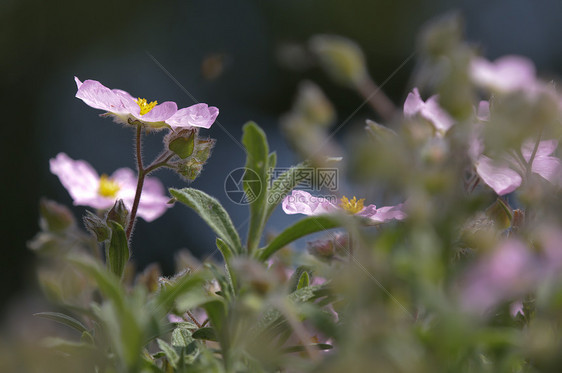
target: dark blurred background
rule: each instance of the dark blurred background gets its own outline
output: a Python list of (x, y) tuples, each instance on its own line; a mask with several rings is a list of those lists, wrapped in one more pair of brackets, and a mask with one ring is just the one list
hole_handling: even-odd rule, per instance
[[(73, 77), (98, 80), (110, 88), (125, 89), (133, 95), (159, 101), (173, 100), (182, 108), (194, 103), (174, 79), (198, 100), (220, 108), (219, 120), (227, 132), (215, 125), (207, 133), (218, 140), (216, 148), (202, 175), (191, 185), (217, 197), (232, 215), (242, 234), (246, 232), (247, 211), (228, 200), (223, 188), (226, 174), (244, 164), (244, 153), (235, 140), (240, 140), (242, 124), (252, 119), (266, 129), (272, 150), (278, 151), (278, 166), (289, 166), (297, 160), (284, 141), (278, 127), (278, 117), (290, 109), (298, 83), (305, 78), (318, 83), (334, 103), (342, 121), (359, 106), (363, 100), (354, 92), (337, 86), (302, 52), (308, 39), (318, 33), (340, 34), (357, 41), (366, 54), (371, 75), (377, 81), (382, 82), (413, 52), (422, 25), (434, 17), (456, 10), (464, 17), (468, 39), (482, 46), (483, 54), (492, 59), (504, 54), (521, 54), (531, 57), (546, 76), (557, 76), (562, 70), (562, 2), (555, 0), (450, 1), (376, 0), (302, 0), (158, 1), (138, 0), (134, 2), (99, 0), (94, 2), (23, 0), (3, 0), (0, 4), (0, 52), (2, 140), (1, 151), (1, 207), (0, 316), (17, 297), (35, 289), (34, 256), (25, 246), (38, 230), (38, 202), (41, 195), (71, 206), (72, 201), (56, 177), (49, 173), (48, 160), (61, 151), (73, 158), (87, 160), (101, 173), (110, 174), (119, 167), (134, 167), (131, 131), (99, 116), (99, 112), (74, 97), (76, 89)], [(186, 247), (201, 258), (214, 251), (214, 239), (210, 231), (196, 215), (183, 206), (177, 206), (149, 226), (141, 219), (134, 238), (135, 261), (140, 268), (151, 262), (159, 261), (167, 272), (172, 271), (173, 251)], [(387, 94), (400, 106), (407, 92), (409, 75), (415, 65), (413, 59), (403, 67), (385, 87)], [(155, 173), (167, 187), (183, 187), (187, 184), (166, 170)], [(145, 155), (147, 160), (159, 151), (162, 135), (154, 133), (147, 141)], [(278, 211), (269, 227), (278, 230), (290, 223), (291, 219)], [(348, 126), (362, 126), (362, 119), (374, 115), (364, 108)], [(79, 217), (85, 209), (77, 207), (72, 209)]]

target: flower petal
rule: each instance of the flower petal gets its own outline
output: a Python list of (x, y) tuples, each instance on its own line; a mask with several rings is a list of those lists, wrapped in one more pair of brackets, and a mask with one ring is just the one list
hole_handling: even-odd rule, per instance
[(536, 71), (533, 62), (526, 57), (510, 55), (502, 57), (493, 62), (493, 63), (483, 58), (476, 58), (471, 62), (470, 69), (470, 74), (474, 82), (478, 85), (494, 90), (505, 92), (534, 88), (536, 85)]
[(293, 190), (291, 195), (289, 195), (282, 201), (282, 207), (285, 213), (291, 214), (320, 215), (340, 210), (341, 209), (327, 199), (320, 197), (316, 197), (307, 192), (299, 190)]
[(499, 195), (511, 193), (521, 185), (522, 179), (518, 173), (507, 167), (495, 164), (492, 159), (491, 159), (483, 155), (478, 158), (476, 165), (476, 170), (481, 179)]
[(165, 122), (173, 128), (188, 127), (198, 127), (207, 129), (211, 127), (219, 113), (218, 107), (208, 107), (208, 105), (204, 103), (199, 103), (179, 110), (170, 118)]
[[(532, 172), (536, 173), (545, 179), (555, 184), (562, 182), (562, 165), (560, 159), (556, 157), (550, 156), (556, 149), (558, 145), (558, 141), (554, 140), (544, 140), (540, 142), (533, 160), (532, 168)], [(526, 161), (529, 162), (535, 146), (535, 141), (526, 141), (521, 148), (522, 154)]]
[(86, 205), (99, 209), (103, 209), (113, 206), (114, 199), (103, 197), (98, 194), (99, 182), (99, 176), (90, 164), (81, 160), (73, 160), (64, 153), (59, 153), (55, 158), (50, 160), (50, 171), (57, 176), (72, 198), (75, 205)]
[(129, 113), (129, 109), (124, 104), (121, 97), (110, 89), (104, 86), (100, 82), (93, 80), (87, 80), (80, 84), (79, 78), (75, 78), (78, 88), (77, 92), (75, 96), (83, 101), (91, 107), (113, 113), (120, 114), (125, 114)]
[(377, 213), (370, 219), (378, 223), (382, 223), (387, 222), (391, 220), (402, 220), (407, 217), (406, 213), (402, 210), (404, 205), (402, 204), (395, 206), (385, 206), (377, 209)]
[(404, 104), (404, 115), (407, 117), (412, 117), (416, 115), (420, 115), (432, 123), (435, 129), (443, 133), (447, 131), (454, 123), (454, 122), (450, 115), (439, 106), (437, 96), (431, 96), (425, 103), (421, 98), (418, 89), (414, 88), (412, 92), (408, 94), (407, 98)]
[(147, 113), (143, 115), (135, 115), (138, 119), (144, 122), (162, 122), (168, 119), (174, 115), (177, 111), (177, 106), (175, 102), (167, 101), (163, 103), (155, 106), (152, 110)]
[[(165, 190), (161, 182), (156, 178), (150, 177), (146, 177), (144, 183), (140, 201), (137, 211), (137, 215), (143, 218), (145, 221), (150, 222), (158, 218), (171, 206), (167, 204), (169, 199), (165, 194)], [(112, 179), (120, 185), (120, 189), (116, 198), (122, 199), (129, 212), (132, 208), (136, 191), (137, 176), (130, 168), (121, 168), (112, 173)]]

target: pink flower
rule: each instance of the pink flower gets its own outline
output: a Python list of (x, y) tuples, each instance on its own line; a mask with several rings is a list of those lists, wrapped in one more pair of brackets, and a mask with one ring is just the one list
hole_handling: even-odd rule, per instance
[(454, 122), (447, 112), (440, 107), (438, 103), (438, 96), (434, 95), (429, 98), (424, 102), (421, 97), (417, 88), (413, 88), (413, 92), (409, 93), (404, 104), (404, 115), (410, 118), (419, 115), (429, 121), (439, 133), (442, 135), (447, 132)]
[[(132, 206), (136, 189), (137, 177), (131, 169), (125, 168), (118, 169), (109, 177), (105, 175), (99, 176), (90, 164), (81, 160), (74, 161), (64, 153), (59, 153), (55, 158), (50, 160), (50, 171), (56, 175), (72, 197), (75, 205), (89, 206), (98, 209), (104, 209), (111, 208), (117, 199), (122, 199), (126, 207), (130, 210)], [(158, 179), (147, 177), (144, 182), (144, 186), (137, 212), (140, 217), (149, 222), (155, 220), (164, 213), (169, 206), (166, 202), (170, 199), (165, 195), (164, 187)]]
[(522, 242), (515, 240), (506, 240), (488, 257), (482, 260), (469, 270), (465, 279), (465, 284), (461, 293), (463, 308), (478, 313), (482, 313), (501, 302), (523, 295), (527, 291), (536, 283), (540, 270), (536, 259)]
[[(561, 162), (559, 158), (551, 156), (558, 146), (558, 141), (554, 140), (544, 140), (539, 142), (531, 168), (532, 172), (537, 174), (554, 184), (560, 184), (560, 180), (562, 171), (561, 166)], [(528, 140), (521, 146), (521, 152), (526, 162), (530, 161), (535, 145), (535, 141)]]
[(526, 57), (510, 55), (499, 58), (495, 61), (491, 62), (483, 58), (475, 58), (470, 65), (470, 74), (474, 82), (478, 85), (494, 91), (497, 91), (506, 93), (520, 90), (533, 89), (537, 86), (536, 71), (533, 63)]
[(156, 101), (150, 102), (142, 98), (135, 99), (127, 92), (117, 89), (109, 89), (96, 80), (81, 81), (75, 77), (78, 90), (75, 96), (91, 107), (105, 111), (117, 121), (122, 123), (129, 124), (137, 121), (154, 129), (164, 128), (166, 127), (174, 129), (197, 127), (210, 128), (218, 114), (218, 109), (214, 107), (208, 107), (207, 104), (202, 103), (178, 110), (176, 103), (169, 100), (158, 105)]
[[(525, 163), (520, 160), (516, 157), (510, 154), (506, 154), (499, 159), (494, 160), (484, 155), (484, 145), (481, 137), (481, 133), (483, 129), (483, 122), (489, 121), (490, 117), (490, 107), (488, 101), (480, 101), (476, 117), (480, 122), (474, 123), (474, 130), (469, 145), (468, 153), (473, 162), (477, 173), (481, 180), (493, 189), (498, 195), (502, 195), (510, 193), (516, 190), (522, 183), (527, 171), (527, 167), (526, 163), (530, 162), (536, 144), (536, 140), (528, 140), (524, 142), (520, 149)], [(544, 140), (539, 142), (531, 167), (531, 172), (536, 173), (548, 181), (556, 185), (562, 184), (562, 162), (556, 157), (552, 156), (558, 145), (558, 141), (554, 140)]]
[(402, 205), (392, 206), (387, 206), (377, 209), (375, 205), (364, 206), (364, 199), (357, 200), (355, 196), (351, 200), (343, 196), (339, 205), (334, 204), (331, 200), (321, 197), (316, 197), (307, 192), (299, 190), (293, 190), (291, 195), (289, 195), (282, 201), (282, 207), (285, 213), (290, 214), (303, 214), (311, 216), (341, 212), (344, 211), (351, 214), (369, 219), (375, 223), (381, 223), (393, 220), (402, 220), (407, 216), (402, 210)]
[[(526, 174), (526, 165), (517, 160), (514, 156), (509, 155), (504, 157), (502, 161), (495, 161), (483, 155), (479, 155), (475, 161), (476, 171), (482, 180), (495, 191), (498, 195), (502, 195), (510, 193), (517, 189), (522, 183), (523, 178)], [(562, 165), (560, 159), (551, 155), (556, 149), (559, 143), (555, 140), (544, 140), (539, 142), (531, 167), (531, 172), (535, 173), (553, 184), (558, 185), (562, 184)], [(529, 140), (521, 146), (521, 153), (526, 162), (530, 162), (535, 145), (535, 141)]]

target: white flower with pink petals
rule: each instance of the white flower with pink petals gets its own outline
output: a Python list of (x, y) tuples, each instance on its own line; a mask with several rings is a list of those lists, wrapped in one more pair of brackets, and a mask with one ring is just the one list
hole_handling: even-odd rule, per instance
[[(110, 209), (118, 199), (122, 199), (129, 212), (132, 206), (136, 190), (137, 178), (132, 169), (124, 168), (117, 169), (111, 176), (104, 175), (100, 176), (90, 164), (82, 160), (73, 160), (64, 153), (59, 153), (56, 157), (50, 160), (50, 171), (57, 176), (72, 198), (75, 205), (89, 206), (98, 209)], [(165, 194), (165, 189), (158, 179), (146, 176), (137, 213), (140, 217), (149, 222), (158, 218), (171, 206), (167, 204), (169, 198)]]
[(75, 96), (94, 108), (106, 111), (108, 115), (113, 117), (116, 121), (127, 124), (138, 122), (153, 129), (167, 128), (178, 129), (197, 127), (209, 129), (220, 112), (216, 107), (210, 107), (206, 104), (202, 103), (178, 110), (176, 103), (169, 100), (160, 104), (155, 101), (149, 102), (145, 99), (133, 98), (128, 92), (117, 89), (109, 89), (96, 80), (81, 81), (75, 77), (78, 90)]
[(402, 210), (402, 205), (381, 207), (377, 209), (375, 205), (370, 205), (364, 206), (364, 199), (357, 200), (356, 197), (349, 199), (343, 196), (339, 205), (334, 204), (331, 200), (326, 198), (313, 196), (309, 193), (301, 190), (293, 190), (292, 193), (285, 198), (282, 203), (282, 207), (285, 213), (290, 214), (302, 214), (312, 216), (341, 212), (343, 211), (351, 214), (369, 219), (375, 223), (383, 223), (392, 220), (402, 220), (407, 216)]

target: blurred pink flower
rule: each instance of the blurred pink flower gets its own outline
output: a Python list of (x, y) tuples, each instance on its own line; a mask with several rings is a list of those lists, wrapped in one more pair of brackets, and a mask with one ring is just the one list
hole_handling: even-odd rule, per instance
[[(130, 211), (135, 195), (137, 179), (135, 174), (131, 169), (125, 168), (118, 169), (109, 177), (105, 175), (100, 176), (90, 164), (82, 160), (73, 160), (64, 153), (59, 153), (56, 157), (50, 160), (50, 171), (56, 175), (72, 197), (75, 205), (89, 206), (98, 209), (104, 209), (111, 208), (117, 199), (122, 199), (126, 207)], [(165, 194), (164, 187), (158, 179), (150, 177), (146, 177), (137, 213), (140, 217), (149, 222), (158, 218), (171, 206), (166, 203), (169, 199)]]
[(527, 292), (536, 281), (539, 269), (537, 260), (523, 243), (517, 240), (506, 240), (497, 247), (493, 253), (479, 262), (469, 270), (464, 280), (464, 285), (461, 294), (461, 302), (464, 309), (471, 312), (482, 313), (501, 302), (520, 296)]
[(311, 216), (334, 213), (344, 211), (362, 217), (367, 218), (376, 223), (381, 223), (393, 220), (402, 220), (407, 216), (402, 210), (402, 204), (395, 206), (386, 206), (377, 209), (375, 205), (363, 206), (363, 199), (357, 200), (355, 197), (350, 200), (345, 197), (341, 198), (341, 202), (338, 206), (326, 198), (313, 196), (309, 193), (301, 190), (293, 190), (291, 195), (289, 195), (282, 201), (282, 207), (285, 213), (290, 214), (303, 214)]
[(438, 96), (434, 95), (429, 98), (424, 102), (421, 97), (417, 88), (414, 88), (412, 92), (408, 94), (404, 104), (404, 115), (409, 118), (419, 115), (432, 123), (435, 129), (442, 135), (446, 133), (450, 127), (455, 123), (448, 113), (439, 106), (438, 100)]
[[(527, 172), (527, 166), (513, 155), (507, 154), (495, 160), (483, 155), (484, 145), (481, 137), (484, 125), (490, 118), (490, 107), (488, 101), (480, 101), (476, 116), (480, 122), (474, 123), (472, 137), (469, 143), (468, 153), (475, 167), (478, 176), (499, 195), (511, 193), (521, 185)], [(558, 145), (558, 140), (541, 140), (538, 145), (531, 167), (531, 172), (535, 173), (557, 186), (562, 184), (562, 164), (559, 158), (552, 156)], [(530, 162), (537, 140), (527, 140), (522, 145), (520, 151), (526, 163)]]
[(493, 91), (497, 91), (506, 93), (519, 90), (533, 90), (537, 85), (536, 71), (533, 62), (525, 57), (512, 55), (508, 55), (491, 62), (483, 58), (476, 58), (472, 60), (470, 67), (470, 74), (475, 84)]
[[(521, 184), (526, 174), (526, 165), (522, 164), (516, 157), (509, 155), (505, 156), (502, 160), (493, 160), (484, 155), (480, 154), (476, 159), (475, 163), (476, 171), (482, 180), (495, 191), (498, 195), (502, 195), (510, 193), (517, 189)], [(539, 175), (556, 186), (562, 184), (562, 165), (559, 158), (552, 156), (558, 145), (558, 141), (554, 140), (544, 140), (539, 142), (531, 167), (531, 172)], [(521, 153), (526, 162), (530, 162), (531, 158), (536, 142), (528, 139), (521, 147)]]
[(483, 182), (495, 191), (500, 196), (510, 193), (517, 189), (522, 184), (522, 179), (520, 175), (509, 167), (506, 162), (497, 162), (484, 155), (480, 155), (477, 159), (475, 163), (476, 172)]
[(208, 107), (207, 104), (202, 103), (178, 110), (176, 103), (169, 100), (158, 105), (156, 101), (150, 102), (142, 98), (135, 99), (127, 92), (117, 89), (109, 89), (96, 80), (81, 81), (75, 77), (78, 90), (75, 96), (91, 107), (105, 111), (117, 121), (125, 124), (137, 121), (154, 129), (169, 127), (173, 129), (195, 127), (210, 128), (218, 114), (218, 109), (214, 107)]

